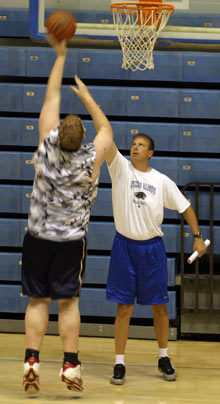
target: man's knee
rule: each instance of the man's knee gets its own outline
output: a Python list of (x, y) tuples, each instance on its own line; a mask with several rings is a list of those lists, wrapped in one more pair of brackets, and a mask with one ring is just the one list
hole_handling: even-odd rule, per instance
[(129, 319), (133, 311), (134, 305), (128, 305), (122, 304), (118, 304), (117, 313), (117, 317), (123, 318), (127, 318), (128, 317)]
[(76, 306), (78, 305), (78, 301), (79, 299), (78, 297), (74, 297), (72, 298), (60, 299), (56, 300), (58, 301), (58, 304), (60, 309), (65, 308)]
[(166, 305), (164, 304), (161, 304), (157, 305), (151, 305), (154, 316), (160, 317), (165, 316), (167, 316), (167, 312)]
[(45, 306), (49, 306), (51, 302), (51, 298), (39, 298), (31, 297), (30, 301), (30, 305), (35, 306), (43, 305)]

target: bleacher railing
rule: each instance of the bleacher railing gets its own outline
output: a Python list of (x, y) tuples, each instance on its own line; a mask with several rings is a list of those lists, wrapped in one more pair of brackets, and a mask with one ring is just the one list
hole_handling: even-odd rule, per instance
[[(190, 265), (190, 271), (189, 268), (189, 264), (187, 264), (184, 250), (185, 244), (185, 235), (184, 228), (185, 224), (183, 214), (181, 218), (181, 298), (181, 314), (188, 313), (220, 313), (220, 307), (216, 307), (214, 304), (214, 285), (216, 281), (218, 284), (218, 290), (220, 286), (220, 274), (216, 274), (214, 268), (214, 225), (215, 221), (214, 216), (214, 193), (216, 188), (220, 186), (220, 182), (190, 182), (184, 186), (181, 190), (183, 194), (187, 189), (194, 193), (195, 193), (195, 213), (199, 219), (199, 199), (201, 190), (209, 193), (209, 218), (205, 220), (209, 222), (209, 238), (211, 243), (208, 250), (208, 265), (205, 264), (205, 272), (203, 264), (203, 271), (199, 271), (202, 266), (200, 259), (196, 259), (194, 264)], [(203, 292), (201, 292), (201, 282), (203, 282)], [(189, 282), (193, 283), (193, 287), (189, 287)], [(204, 282), (206, 286), (204, 292)], [(201, 217), (199, 221), (203, 219)]]

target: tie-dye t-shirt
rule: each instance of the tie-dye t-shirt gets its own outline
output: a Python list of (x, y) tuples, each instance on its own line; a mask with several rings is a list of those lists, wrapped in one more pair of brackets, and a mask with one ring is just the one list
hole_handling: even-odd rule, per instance
[(75, 152), (68, 152), (60, 148), (58, 133), (58, 127), (51, 131), (40, 145), (34, 155), (33, 160), (35, 171), (35, 177), (31, 199), (28, 223), (29, 232), (35, 237), (56, 241), (66, 241), (79, 239), (87, 235), (91, 207), (97, 195), (98, 179), (94, 182), (92, 179), (92, 170), (96, 155), (95, 147), (93, 143), (83, 144), (79, 150)]

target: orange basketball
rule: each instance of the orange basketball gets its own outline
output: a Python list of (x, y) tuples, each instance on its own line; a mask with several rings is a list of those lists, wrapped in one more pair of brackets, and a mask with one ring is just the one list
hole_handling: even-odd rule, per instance
[(53, 35), (58, 41), (62, 41), (64, 39), (69, 40), (74, 34), (76, 30), (76, 22), (74, 17), (70, 12), (63, 10), (59, 10), (54, 12), (48, 17), (48, 18), (46, 22), (46, 26), (48, 33)]

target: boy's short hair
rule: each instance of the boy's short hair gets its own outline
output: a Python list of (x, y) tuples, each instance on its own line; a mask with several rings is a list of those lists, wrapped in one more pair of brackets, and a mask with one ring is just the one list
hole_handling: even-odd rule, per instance
[(62, 149), (69, 151), (77, 151), (81, 146), (83, 140), (84, 130), (84, 126), (83, 126), (81, 118), (77, 115), (72, 115), (72, 114), (66, 116), (60, 125), (59, 130), (59, 135), (60, 145)]

